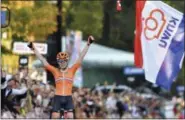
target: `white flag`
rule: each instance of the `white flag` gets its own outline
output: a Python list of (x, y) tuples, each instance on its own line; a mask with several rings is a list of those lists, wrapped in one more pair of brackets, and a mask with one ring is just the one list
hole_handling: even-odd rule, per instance
[(145, 74), (145, 79), (151, 82), (159, 85), (169, 90), (174, 79), (176, 79), (181, 68), (181, 64), (183, 60), (184, 50), (184, 18), (183, 14), (175, 9), (164, 3), (160, 1), (136, 1), (136, 24), (135, 47), (135, 66), (144, 68)]

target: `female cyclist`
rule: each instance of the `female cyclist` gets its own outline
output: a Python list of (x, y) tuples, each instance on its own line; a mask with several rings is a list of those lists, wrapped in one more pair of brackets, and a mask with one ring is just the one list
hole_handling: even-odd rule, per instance
[(89, 35), (87, 44), (80, 54), (80, 55), (75, 64), (70, 68), (68, 68), (69, 56), (66, 52), (59, 52), (56, 57), (58, 65), (59, 65), (59, 69), (49, 64), (45, 58), (41, 55), (32, 43), (32, 42), (27, 46), (32, 49), (38, 58), (43, 64), (45, 68), (46, 69), (50, 71), (53, 75), (55, 79), (56, 88), (55, 92), (53, 108), (52, 113), (52, 118), (60, 118), (60, 111), (63, 109), (66, 113), (66, 117), (68, 118), (72, 118), (74, 117), (73, 112), (74, 107), (72, 98), (72, 94), (73, 80), (76, 70), (80, 67), (81, 64), (83, 59), (87, 52), (91, 44), (94, 40), (93, 36), (90, 36)]

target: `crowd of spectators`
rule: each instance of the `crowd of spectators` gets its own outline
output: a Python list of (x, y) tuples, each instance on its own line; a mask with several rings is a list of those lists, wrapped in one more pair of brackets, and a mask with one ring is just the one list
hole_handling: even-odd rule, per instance
[[(93, 89), (87, 88), (73, 88), (73, 100), (75, 107), (74, 114), (75, 112), (75, 118), (97, 118), (101, 119), (110, 118), (128, 118), (132, 119), (137, 118), (149, 118), (147, 119), (153, 118), (158, 119), (163, 118), (167, 118), (167, 113), (165, 107), (166, 100), (161, 98), (146, 98), (142, 96), (136, 94), (136, 93), (128, 91), (124, 91), (116, 93), (112, 90), (106, 90), (108, 89), (100, 90)], [(40, 81), (35, 80), (31, 79), (27, 76), (20, 79), (18, 74), (8, 77), (2, 70), (1, 77), (1, 118), (50, 118), (52, 107), (52, 99), (54, 95), (55, 90), (54, 86), (49, 84), (45, 84)], [(179, 98), (174, 98), (169, 101), (172, 106), (172, 111), (173, 115), (172, 118), (184, 118), (184, 100)]]

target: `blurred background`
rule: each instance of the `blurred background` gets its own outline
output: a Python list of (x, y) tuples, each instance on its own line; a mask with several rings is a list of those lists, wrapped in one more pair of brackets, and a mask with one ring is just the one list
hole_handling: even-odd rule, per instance
[[(54, 1), (14, 1), (2, 0), (1, 5), (1, 77), (5, 77), (8, 80), (15, 77), (19, 84), (26, 84), (29, 89), (33, 93), (31, 98), (35, 103), (34, 105), (30, 103), (33, 109), (27, 110), (25, 106), (21, 106), (22, 101), (19, 101), (18, 110), (19, 112), (18, 117), (25, 118), (49, 118), (51, 103), (54, 90), (54, 79), (50, 72), (44, 70), (42, 64), (27, 46), (28, 42), (33, 41), (36, 45), (41, 53), (45, 56), (50, 64), (57, 66), (56, 59), (56, 54), (60, 51), (67, 51), (70, 55), (70, 66), (72, 65), (85, 45), (89, 35), (93, 35), (97, 41), (92, 45), (84, 59), (83, 64), (77, 72), (75, 77), (73, 97), (75, 106), (78, 106), (75, 111), (76, 118), (183, 118), (184, 112), (184, 65), (176, 81), (174, 81), (170, 92), (145, 80), (144, 71), (134, 67), (134, 49), (133, 45), (135, 25), (135, 0), (121, 0), (122, 10), (117, 12), (116, 7), (116, 0), (87, 1), (77, 0), (72, 0), (66, 1), (62, 0)], [(184, 1), (172, 1), (164, 0), (166, 3), (182, 12), (184, 9)], [(10, 113), (6, 111), (2, 115), (5, 119)], [(43, 115), (38, 115), (34, 111), (42, 111)], [(39, 95), (42, 99), (38, 99)], [(22, 108), (25, 112), (22, 113)]]

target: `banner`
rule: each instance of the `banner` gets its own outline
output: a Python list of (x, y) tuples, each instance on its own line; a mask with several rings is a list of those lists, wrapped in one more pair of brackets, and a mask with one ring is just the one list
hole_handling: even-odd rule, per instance
[(1, 11), (1, 25), (5, 25), (6, 23), (6, 11)]
[(8, 7), (2, 6), (1, 6), (1, 28), (3, 28), (8, 27), (8, 26), (10, 23), (10, 15), (11, 17), (10, 13), (10, 9)]
[(136, 24), (135, 47), (135, 66), (144, 68), (145, 74), (145, 79), (162, 87), (169, 90), (173, 81), (177, 78), (179, 72), (182, 66), (182, 62), (184, 57), (184, 18), (183, 14), (175, 9), (164, 3), (160, 1), (136, 1)]
[[(71, 65), (72, 67), (73, 63), (74, 65), (79, 56), (81, 51), (80, 50), (82, 38), (82, 32), (78, 31), (70, 31), (70, 32), (66, 38), (67, 39), (66, 43), (67, 41), (67, 50), (69, 53), (71, 57), (69, 63), (70, 67)], [(77, 87), (82, 87), (83, 85), (83, 78), (82, 71), (82, 67), (80, 67), (76, 72), (74, 79), (74, 86)]]
[(144, 70), (141, 68), (134, 67), (128, 66), (129, 67), (124, 67), (123, 70), (124, 75), (144, 75)]
[[(29, 48), (28, 48), (27, 44), (28, 46), (28, 42), (14, 42), (13, 48), (13, 52), (19, 54), (33, 54), (33, 51)], [(47, 44), (43, 43), (34, 43), (35, 46), (39, 52), (39, 53), (43, 54), (47, 54)]]

